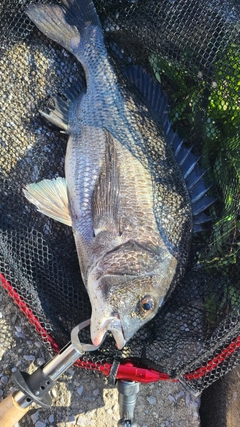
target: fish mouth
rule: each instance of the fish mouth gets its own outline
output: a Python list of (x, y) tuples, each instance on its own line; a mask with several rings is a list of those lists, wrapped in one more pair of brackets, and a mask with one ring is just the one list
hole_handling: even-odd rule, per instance
[(95, 346), (99, 346), (104, 339), (107, 332), (107, 330), (111, 332), (114, 338), (116, 343), (116, 347), (120, 350), (125, 346), (126, 340), (123, 327), (120, 318), (118, 318), (114, 317), (106, 320), (100, 325), (99, 329), (94, 331), (91, 327), (91, 338), (92, 342)]
[(119, 319), (113, 319), (110, 324), (110, 328), (107, 329), (110, 330), (116, 342), (116, 345), (119, 350), (121, 350), (124, 346), (126, 342), (124, 331), (121, 320)]

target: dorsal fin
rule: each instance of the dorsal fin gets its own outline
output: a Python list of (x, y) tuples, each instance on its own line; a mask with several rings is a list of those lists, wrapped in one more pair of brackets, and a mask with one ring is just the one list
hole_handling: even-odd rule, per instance
[(144, 69), (140, 67), (131, 65), (124, 69), (124, 75), (128, 81), (132, 83), (136, 87), (138, 91), (142, 96), (145, 103), (154, 115), (157, 121), (161, 123), (161, 125), (169, 123), (169, 110), (167, 96), (163, 92), (161, 85), (154, 79), (150, 75), (146, 73)]
[(128, 82), (134, 85), (144, 100), (145, 103), (151, 111), (157, 121), (161, 126), (165, 133), (167, 141), (172, 148), (173, 152), (181, 170), (189, 193), (192, 204), (193, 220), (194, 232), (198, 232), (204, 230), (200, 225), (212, 219), (203, 213), (216, 199), (208, 196), (206, 194), (210, 187), (207, 187), (204, 181), (204, 177), (205, 171), (198, 164), (199, 158), (192, 153), (191, 150), (185, 147), (184, 142), (172, 128), (171, 123), (169, 120), (169, 109), (167, 96), (163, 91), (161, 85), (144, 70), (140, 67), (131, 65), (124, 69), (124, 75)]

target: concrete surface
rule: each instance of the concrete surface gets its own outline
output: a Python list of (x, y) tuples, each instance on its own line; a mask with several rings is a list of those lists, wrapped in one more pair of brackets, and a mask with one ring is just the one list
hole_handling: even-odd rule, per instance
[[(103, 378), (97, 378), (93, 375), (89, 375), (77, 368), (70, 368), (58, 382), (51, 392), (53, 404), (51, 408), (47, 410), (35, 407), (18, 423), (18, 427), (72, 427), (76, 426), (89, 427), (93, 426), (104, 427), (116, 427), (119, 419), (118, 394), (117, 389), (106, 384)], [(49, 360), (51, 356), (42, 340), (19, 310), (13, 303), (5, 291), (0, 287), (0, 399), (6, 397), (14, 388), (12, 374), (17, 367), (24, 371), (32, 372), (39, 365)], [(135, 413), (136, 420), (141, 427), (200, 427), (199, 412), (200, 399), (192, 396), (177, 383), (159, 382), (140, 386)]]

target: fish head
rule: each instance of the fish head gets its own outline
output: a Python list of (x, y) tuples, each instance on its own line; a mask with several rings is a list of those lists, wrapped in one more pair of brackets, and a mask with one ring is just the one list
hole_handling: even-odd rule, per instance
[[(110, 269), (108, 263), (101, 262), (96, 266), (92, 270), (88, 277), (88, 291), (92, 307), (91, 324), (91, 339), (94, 345), (100, 345), (107, 331), (111, 332), (115, 340), (118, 349), (122, 349), (125, 345), (141, 327), (155, 316), (159, 308), (163, 303), (174, 276), (176, 268), (176, 260), (171, 256), (163, 260), (153, 271), (140, 271), (139, 274), (129, 274), (129, 265), (126, 269), (125, 273), (119, 274), (119, 264), (114, 266), (114, 261)], [(105, 271), (102, 271), (105, 263)]]

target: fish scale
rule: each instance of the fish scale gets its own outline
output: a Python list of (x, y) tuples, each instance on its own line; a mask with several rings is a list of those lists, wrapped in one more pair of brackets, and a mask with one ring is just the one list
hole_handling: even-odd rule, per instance
[[(179, 140), (178, 135), (173, 133), (168, 118), (168, 110), (166, 97), (156, 84), (139, 68), (132, 67), (122, 76), (116, 74), (110, 61), (105, 47), (101, 25), (91, 0), (64, 0), (63, 5), (32, 5), (27, 8), (27, 14), (42, 32), (71, 52), (82, 64), (86, 79), (86, 88), (81, 88), (78, 96), (75, 89), (68, 90), (66, 103), (56, 100), (55, 109), (49, 115), (44, 113), (46, 118), (64, 129), (69, 136), (65, 161), (65, 177), (28, 185), (24, 192), (29, 201), (35, 204), (40, 211), (59, 221), (72, 226), (83, 280), (89, 296), (92, 308), (91, 325), (91, 338), (94, 345), (99, 345), (109, 330), (112, 334), (120, 350), (140, 327), (153, 318), (175, 286), (186, 266), (192, 237), (193, 221), (191, 200), (181, 168), (189, 175), (194, 168), (192, 157)], [(201, 212), (201, 196), (195, 203)], [(55, 193), (56, 202), (49, 196)], [(200, 173), (196, 172), (194, 176), (196, 180)], [(192, 197), (197, 200), (196, 190)], [(199, 190), (204, 191), (200, 181)]]

